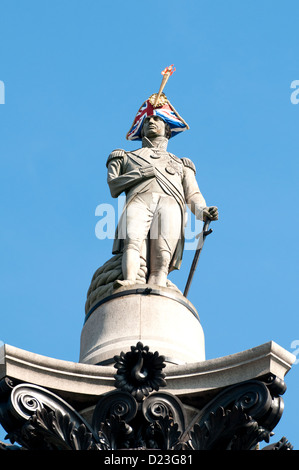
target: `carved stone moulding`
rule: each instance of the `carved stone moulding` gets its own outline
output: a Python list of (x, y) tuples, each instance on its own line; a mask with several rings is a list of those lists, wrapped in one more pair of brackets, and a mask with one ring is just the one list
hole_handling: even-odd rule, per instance
[[(153, 353), (139, 341), (131, 350), (115, 356), (114, 373), (114, 388), (98, 396), (92, 407), (91, 419), (86, 420), (82, 414), (59, 395), (39, 385), (3, 378), (0, 384), (0, 422), (5, 429), (12, 444), (17, 443), (24, 450), (109, 450), (132, 449), (144, 450), (149, 449), (194, 451), (195, 450), (256, 450), (262, 441), (268, 443), (275, 427), (281, 418), (284, 406), (282, 396), (286, 388), (283, 380), (271, 373), (259, 378), (248, 380), (224, 387), (216, 392), (212, 398), (207, 400), (204, 406), (199, 406), (191, 419), (187, 416), (186, 407), (180, 398), (167, 390), (168, 378), (164, 372), (165, 358), (156, 351)], [(265, 447), (265, 449), (282, 450), (292, 450), (292, 446), (284, 436), (279, 442)], [(5, 449), (5, 444), (1, 444), (0, 448)]]
[[(266, 376), (272, 374), (283, 381), (296, 357), (272, 341), (247, 350), (219, 358), (179, 365), (167, 364), (167, 390), (191, 406), (203, 406), (210, 397), (215, 395), (225, 387), (238, 383)], [(10, 377), (15, 383), (30, 382), (52, 391), (60, 396), (77, 409), (81, 409), (97, 402), (98, 396), (115, 389), (115, 368), (111, 365), (104, 366), (79, 363), (52, 358), (20, 349), (5, 343), (0, 349), (0, 379)], [(116, 354), (120, 354), (121, 348)]]

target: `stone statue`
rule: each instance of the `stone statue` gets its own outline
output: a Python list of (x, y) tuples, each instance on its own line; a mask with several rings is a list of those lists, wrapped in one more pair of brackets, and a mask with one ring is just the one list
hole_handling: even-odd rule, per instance
[(142, 259), (147, 268), (147, 284), (166, 287), (169, 271), (180, 268), (184, 245), (184, 233), (186, 204), (197, 218), (204, 221), (207, 219), (218, 220), (218, 209), (214, 206), (207, 206), (196, 181), (196, 169), (194, 164), (189, 158), (179, 158), (167, 151), (168, 139), (189, 127), (184, 120), (178, 115), (164, 94), (158, 95), (154, 94), (142, 105), (127, 136), (128, 140), (142, 140), (142, 147), (134, 151), (114, 150), (107, 159), (108, 183), (112, 197), (117, 198), (122, 192), (126, 193), (126, 203), (117, 228), (112, 253), (117, 254), (122, 253), (122, 268), (123, 280), (118, 279), (114, 283), (114, 288), (135, 284)]

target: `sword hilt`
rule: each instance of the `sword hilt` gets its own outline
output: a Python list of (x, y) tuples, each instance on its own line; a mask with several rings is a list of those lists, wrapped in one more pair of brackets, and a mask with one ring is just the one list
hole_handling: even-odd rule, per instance
[(196, 236), (197, 240), (201, 235), (204, 237), (205, 237), (212, 233), (213, 231), (213, 229), (209, 229), (209, 226), (211, 222), (210, 218), (209, 220), (208, 218), (204, 224), (202, 232), (197, 235)]

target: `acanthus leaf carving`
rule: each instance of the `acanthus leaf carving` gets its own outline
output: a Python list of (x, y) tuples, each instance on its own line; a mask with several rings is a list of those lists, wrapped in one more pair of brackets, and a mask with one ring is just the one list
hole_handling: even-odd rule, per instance
[[(165, 376), (162, 372), (164, 366), (164, 357), (157, 352), (151, 354), (148, 347), (139, 342), (127, 353), (115, 357), (118, 372), (115, 378), (116, 389), (100, 396), (94, 410), (91, 424), (87, 423), (77, 411), (61, 398), (48, 390), (33, 384), (20, 384), (15, 386), (10, 382), (2, 382), (0, 409), (0, 420), (12, 443), (19, 443), (25, 449), (52, 450), (108, 450), (131, 449), (192, 450), (256, 450), (262, 441), (269, 442), (273, 429), (281, 417), (283, 409), (283, 401), (280, 396), (285, 390), (284, 383), (272, 375), (261, 380), (256, 379), (226, 387), (197, 412), (187, 424), (184, 405), (178, 397), (166, 391), (162, 392), (158, 389), (166, 385)], [(266, 447), (265, 450), (290, 450), (293, 446), (283, 437), (278, 443)]]

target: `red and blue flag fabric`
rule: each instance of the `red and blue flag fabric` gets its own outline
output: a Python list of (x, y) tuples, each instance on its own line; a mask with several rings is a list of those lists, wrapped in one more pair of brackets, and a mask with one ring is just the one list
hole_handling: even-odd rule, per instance
[(165, 121), (169, 126), (171, 130), (171, 137), (173, 137), (179, 133), (189, 128), (185, 121), (181, 118), (170, 103), (165, 96), (164, 103), (163, 105), (156, 107), (153, 106), (153, 97), (157, 95), (152, 95), (149, 99), (145, 101), (139, 109), (137, 113), (133, 123), (127, 135), (127, 140), (142, 140), (141, 131), (144, 120), (146, 117), (155, 115), (159, 117)]

